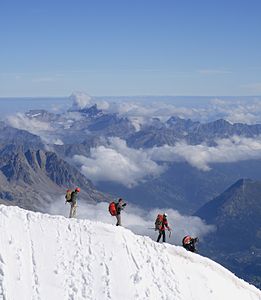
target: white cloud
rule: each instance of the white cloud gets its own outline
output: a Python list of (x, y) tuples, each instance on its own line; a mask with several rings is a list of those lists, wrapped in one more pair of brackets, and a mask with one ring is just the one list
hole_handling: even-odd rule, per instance
[(146, 101), (138, 101), (132, 100), (136, 98), (131, 97), (126, 100), (125, 98), (121, 99), (111, 99), (107, 101), (99, 97), (98, 98), (94, 98), (83, 92), (75, 92), (68, 98), (73, 102), (72, 107), (74, 109), (80, 109), (91, 106), (97, 104), (98, 108), (103, 110), (108, 113), (117, 113), (122, 116), (128, 117), (133, 123), (136, 129), (138, 130), (141, 124), (145, 124), (147, 122), (151, 119), (156, 117), (165, 122), (169, 117), (174, 115), (183, 118), (188, 118), (198, 116), (202, 114), (205, 110), (183, 107), (178, 107), (172, 104), (166, 103), (163, 101), (157, 101), (153, 100), (152, 102), (146, 103)]
[[(203, 122), (207, 122), (215, 120), (219, 118), (223, 118), (233, 123), (238, 122), (253, 124), (261, 121), (261, 103), (260, 98), (254, 99), (253, 97), (249, 97), (249, 99), (241, 98), (210, 98), (192, 97), (185, 98), (181, 101), (180, 97), (171, 97), (174, 99), (165, 99), (165, 97), (140, 97), (128, 97), (118, 98), (108, 97), (100, 98), (102, 97), (92, 98), (87, 94), (80, 92), (72, 94), (70, 98), (73, 102), (73, 108), (79, 109), (93, 105), (96, 103), (98, 107), (109, 113), (119, 113), (120, 115), (128, 117), (133, 123), (138, 131), (141, 125), (156, 117), (165, 122), (170, 116), (177, 116), (185, 119), (189, 118)], [(221, 73), (227, 74), (230, 71), (222, 70), (202, 70), (200, 71), (206, 74)], [(259, 88), (259, 83), (252, 86), (258, 88)]]
[(54, 129), (49, 122), (47, 122), (41, 121), (35, 118), (29, 118), (25, 116), (25, 115), (21, 113), (16, 114), (8, 117), (6, 121), (9, 125), (15, 128), (25, 130), (31, 133), (39, 136), (44, 143), (51, 144), (63, 145), (63, 141), (57, 137), (57, 134)]
[(175, 97), (173, 97), (173, 103), (165, 102), (164, 99), (156, 101), (152, 100), (148, 101), (150, 98), (148, 97), (147, 101), (136, 101), (138, 102), (129, 101), (124, 103), (118, 102), (119, 103), (110, 104), (110, 110), (118, 113), (134, 120), (135, 123), (145, 124), (151, 119), (156, 117), (165, 122), (170, 116), (177, 116), (181, 118), (196, 120), (202, 122), (209, 122), (221, 118), (225, 119), (232, 123), (236, 123), (237, 122), (250, 124), (261, 123), (261, 100), (259, 97), (246, 99), (242, 98), (236, 99), (210, 98), (204, 102), (200, 97), (193, 99), (193, 101), (184, 97), (183, 104), (175, 105)]
[(74, 92), (69, 98), (72, 102), (72, 108), (75, 109), (82, 109), (91, 105), (92, 98), (91, 97), (91, 96), (85, 93), (81, 92)]
[(164, 167), (159, 165), (149, 158), (146, 152), (136, 149), (128, 148), (125, 141), (118, 138), (110, 138), (108, 146), (100, 146), (96, 148), (92, 148), (90, 152), (90, 157), (86, 157), (78, 155), (74, 155), (74, 160), (82, 165), (81, 168), (82, 173), (95, 182), (100, 181), (111, 181), (123, 184), (128, 187), (134, 186), (139, 182), (144, 180), (148, 176), (159, 176), (165, 169)]
[(72, 101), (72, 109), (80, 109), (87, 108), (95, 104), (97, 104), (98, 109), (107, 110), (108, 110), (110, 105), (107, 101), (95, 99), (86, 93), (82, 92), (74, 92), (69, 98), (70, 101)]
[(151, 119), (156, 117), (165, 122), (170, 116), (177, 116), (181, 118), (196, 120), (202, 122), (209, 122), (221, 118), (225, 119), (232, 123), (236, 123), (237, 122), (251, 124), (261, 122), (261, 99), (259, 98), (244, 99), (240, 98), (230, 99), (216, 98), (205, 100), (205, 102), (199, 97), (189, 101), (184, 97), (183, 104), (175, 105), (175, 97), (173, 97), (173, 103), (164, 101), (164, 98), (156, 101), (152, 98), (149, 102), (150, 96), (144, 101), (134, 101), (132, 97), (127, 101), (108, 102), (108, 107), (105, 109), (109, 112), (115, 112), (127, 117), (134, 122), (137, 129), (139, 128), (139, 125), (147, 123)]
[[(158, 161), (165, 162), (186, 161), (193, 166), (202, 170), (210, 170), (210, 163), (228, 162), (232, 162), (240, 160), (255, 159), (260, 159), (260, 138), (252, 139), (234, 137), (230, 139), (217, 140), (217, 147), (210, 147), (206, 145), (188, 145), (183, 142), (177, 143), (174, 147), (169, 146), (157, 147), (147, 150), (128, 148), (125, 141), (115, 138), (110, 139), (108, 144), (91, 150), (91, 156), (87, 158), (82, 156), (75, 156), (75, 160), (82, 165), (82, 172), (94, 181), (113, 181), (129, 187), (133, 186), (147, 179), (147, 177), (154, 177), (158, 176), (165, 171), (166, 167), (159, 164)], [(166, 119), (172, 115), (177, 115), (181, 117), (188, 118), (187, 117), (204, 120), (214, 119), (226, 116), (225, 118), (231, 122), (245, 122), (254, 123), (258, 120), (261, 120), (261, 102), (259, 98), (254, 98), (250, 101), (236, 100), (225, 100), (221, 98), (212, 99), (210, 107), (196, 108), (177, 107), (169, 103), (159, 102), (146, 103), (122, 102), (104, 102), (105, 106), (109, 103), (108, 110), (117, 111), (131, 119), (135, 125), (136, 130), (140, 130), (140, 124), (144, 123), (149, 124), (152, 117), (158, 117), (162, 119)], [(62, 144), (63, 142), (59, 136), (60, 131), (55, 131), (51, 124), (46, 122), (40, 121), (36, 118), (27, 118), (24, 114), (19, 114), (8, 117), (8, 123), (12, 126), (17, 128), (26, 130), (41, 137), (44, 142), (51, 144)], [(64, 128), (70, 128), (73, 123), (82, 119), (82, 115), (76, 112), (68, 112), (63, 115), (64, 123)], [(78, 94), (75, 105), (83, 106), (88, 104), (92, 104), (94, 100), (85, 94)]]
[[(154, 224), (157, 214), (167, 212), (168, 216), (169, 225), (172, 229), (172, 233), (170, 239), (167, 232), (167, 242), (178, 245), (180, 245), (183, 237), (188, 234), (192, 236), (198, 236), (200, 241), (202, 241), (205, 235), (215, 230), (215, 226), (205, 224), (200, 218), (192, 216), (181, 215), (178, 211), (166, 208), (164, 209), (160, 209), (156, 208), (147, 210), (132, 205), (128, 203), (125, 209), (122, 213), (122, 222), (123, 226), (128, 228), (137, 234), (149, 236), (156, 241), (158, 234), (154, 229)], [(96, 204), (86, 204), (79, 196), (77, 217), (81, 219), (88, 219), (96, 221), (100, 221), (105, 223), (116, 224), (116, 219), (109, 214), (108, 209), (108, 203), (103, 202)], [(64, 195), (57, 201), (52, 203), (49, 213), (54, 214), (61, 214), (68, 217), (70, 206), (64, 204)]]
[(225, 119), (233, 123), (244, 123), (250, 124), (261, 123), (261, 102), (258, 97), (252, 99), (248, 101), (244, 100), (233, 100), (213, 99), (211, 102), (211, 106), (208, 110), (210, 115), (214, 118), (220, 117)]
[(86, 157), (78, 155), (74, 155), (74, 160), (81, 165), (81, 171), (85, 176), (95, 182), (102, 181), (110, 181), (119, 183), (130, 188), (144, 181), (149, 177), (157, 177), (167, 170), (167, 166), (165, 163), (172, 162), (185, 161), (194, 167), (204, 171), (210, 171), (212, 163), (226, 163), (254, 159), (261, 159), (261, 136), (255, 139), (235, 136), (228, 139), (222, 139), (216, 140), (217, 145), (212, 147), (205, 144), (197, 145), (190, 145), (185, 142), (180, 142), (173, 146), (166, 145), (145, 150), (128, 148), (125, 141), (118, 138), (110, 138), (109, 144), (105, 146), (101, 146), (91, 149), (90, 157)]
[(201, 170), (206, 171), (210, 170), (210, 163), (218, 163), (233, 162), (251, 159), (261, 159), (261, 136), (255, 139), (235, 136), (229, 139), (221, 139), (216, 141), (217, 146), (213, 147), (210, 147), (204, 144), (200, 145), (189, 145), (184, 142), (177, 143), (175, 146), (170, 146), (166, 145), (161, 147), (155, 147), (151, 149), (147, 150), (147, 152), (150, 158), (155, 161), (167, 161), (171, 162), (180, 161), (186, 161), (193, 166)]
[(152, 118), (158, 118), (163, 121), (167, 120), (170, 116), (175, 115), (181, 117), (189, 117), (193, 116), (194, 112), (194, 109), (182, 107), (177, 107), (174, 105), (162, 102), (154, 102), (147, 105), (142, 104), (144, 103), (129, 103), (119, 104), (118, 108), (118, 112), (123, 115), (130, 117), (142, 118), (143, 122), (144, 123), (151, 119)]
[(41, 131), (53, 131), (53, 129), (50, 124), (46, 122), (40, 121), (34, 118), (27, 118), (24, 114), (20, 113), (17, 113), (17, 114), (10, 116), (7, 119), (8, 124), (10, 124), (10, 126), (20, 129), (26, 130), (34, 134), (38, 134), (40, 130)]

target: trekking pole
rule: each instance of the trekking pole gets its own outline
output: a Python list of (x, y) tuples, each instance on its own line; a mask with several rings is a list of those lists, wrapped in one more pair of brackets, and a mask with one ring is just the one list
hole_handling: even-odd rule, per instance
[(155, 230), (155, 228), (154, 228), (148, 228), (146, 229)]

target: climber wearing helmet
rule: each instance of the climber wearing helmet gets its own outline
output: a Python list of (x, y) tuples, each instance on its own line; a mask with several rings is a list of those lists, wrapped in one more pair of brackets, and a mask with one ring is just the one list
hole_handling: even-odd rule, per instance
[(157, 242), (159, 242), (161, 238), (162, 235), (163, 239), (163, 243), (164, 242), (166, 241), (165, 228), (167, 228), (169, 232), (171, 230), (169, 226), (168, 227), (168, 222), (167, 217), (168, 217), (167, 213), (162, 214), (164, 215), (158, 215), (158, 216), (155, 223), (155, 229), (159, 231), (159, 236), (158, 234)]
[(184, 237), (182, 241), (182, 244), (185, 249), (192, 252), (197, 252), (195, 244), (198, 242), (198, 237), (192, 238), (192, 237), (188, 235)]
[(70, 200), (71, 207), (70, 211), (69, 218), (74, 218), (76, 217), (77, 201), (77, 196), (80, 191), (80, 189), (81, 188), (77, 187), (76, 186), (75, 191), (74, 190), (71, 194), (71, 202)]

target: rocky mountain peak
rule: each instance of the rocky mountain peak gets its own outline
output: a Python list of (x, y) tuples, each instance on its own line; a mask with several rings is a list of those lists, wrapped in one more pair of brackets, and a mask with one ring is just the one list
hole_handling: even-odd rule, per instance
[(93, 118), (99, 117), (103, 115), (103, 111), (99, 109), (98, 110), (97, 104), (94, 104), (93, 106), (86, 108), (84, 108), (78, 111), (80, 112), (86, 116), (86, 117)]
[(261, 192), (261, 181), (256, 181), (248, 179), (240, 179), (224, 192), (220, 195), (199, 209), (196, 215), (207, 221), (207, 223), (216, 225), (216, 231), (207, 237), (207, 243), (203, 244), (202, 251), (206, 251), (218, 261), (225, 265), (248, 280), (260, 287), (261, 281), (260, 271), (261, 243), (261, 228), (260, 224), (261, 208), (260, 202)]
[(11, 152), (7, 152), (6, 149), (1, 151), (6, 155), (0, 154), (0, 200), (11, 201), (13, 205), (18, 205), (25, 208), (43, 211), (48, 204), (52, 196), (58, 197), (69, 188), (81, 187), (81, 196), (85, 201), (94, 202), (107, 198), (104, 195), (96, 190), (90, 180), (81, 174), (79, 170), (58, 157), (56, 153), (40, 150), (35, 150), (29, 149), (25, 151), (22, 147), (13, 147)]
[(261, 193), (261, 182), (245, 178), (241, 178), (221, 194), (217, 197), (203, 206), (196, 214), (204, 219), (210, 223), (214, 223), (218, 220), (229, 217), (230, 218), (238, 218), (236, 219), (244, 218), (244, 215), (249, 213), (251, 211), (255, 214), (255, 207), (259, 202), (260, 197)]

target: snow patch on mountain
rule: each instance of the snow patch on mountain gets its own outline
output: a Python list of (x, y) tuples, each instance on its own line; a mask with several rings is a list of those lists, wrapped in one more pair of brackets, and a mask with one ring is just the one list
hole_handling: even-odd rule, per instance
[(17, 299), (21, 300), (36, 299), (89, 299), (94, 300), (109, 299), (118, 300), (148, 299), (217, 300), (223, 299), (252, 300), (261, 299), (261, 292), (253, 286), (239, 279), (223, 267), (208, 259), (195, 254), (186, 252), (183, 248), (165, 244), (157, 244), (148, 237), (138, 236), (126, 229), (88, 220), (67, 219), (63, 217), (31, 212), (15, 207), (8, 207), (0, 205), (0, 298), (7, 300)]

